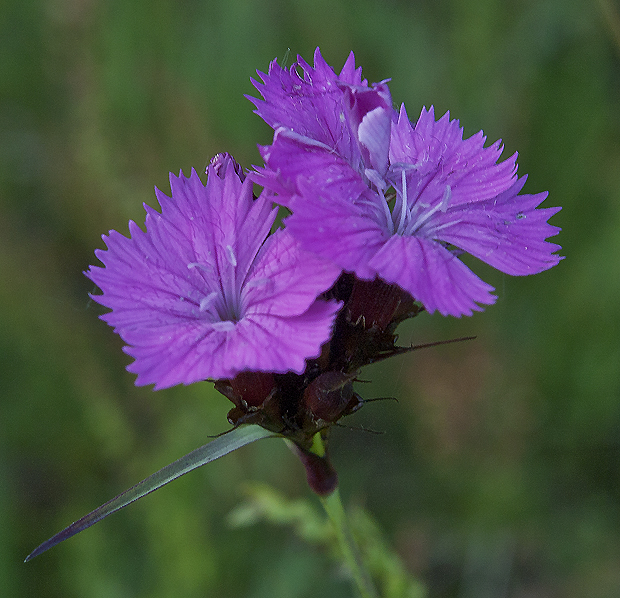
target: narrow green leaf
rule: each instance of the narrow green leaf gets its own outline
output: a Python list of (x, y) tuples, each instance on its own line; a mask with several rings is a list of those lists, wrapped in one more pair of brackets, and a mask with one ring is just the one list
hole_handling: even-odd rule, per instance
[(104, 518), (194, 469), (217, 459), (235, 450), (262, 438), (274, 437), (278, 435), (252, 424), (251, 426), (240, 426), (217, 438), (161, 469), (67, 527), (40, 545), (25, 558), (25, 563), (61, 542), (73, 536), (100, 521)]

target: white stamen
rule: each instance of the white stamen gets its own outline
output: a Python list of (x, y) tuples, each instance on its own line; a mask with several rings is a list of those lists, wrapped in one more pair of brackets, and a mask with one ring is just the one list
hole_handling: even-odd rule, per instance
[(200, 312), (203, 312), (209, 309), (209, 308), (213, 303), (218, 294), (215, 291), (202, 298), (199, 305)]
[(193, 263), (188, 263), (187, 267), (189, 271), (190, 270), (194, 268), (198, 268), (202, 270), (207, 272), (211, 271), (211, 268), (207, 265), (196, 262), (191, 262)]
[(402, 232), (404, 229), (405, 221), (408, 210), (407, 183), (405, 170), (401, 170), (402, 199), (401, 201), (399, 221), (397, 229), (398, 232)]
[(247, 290), (251, 288), (259, 287), (263, 287), (267, 285), (268, 284), (272, 283), (271, 279), (266, 278), (263, 278), (259, 279), (255, 279), (248, 282), (244, 285), (244, 289)]
[(392, 220), (389, 206), (384, 194), (383, 189), (378, 188), (377, 192), (381, 199), (380, 203), (383, 208), (383, 214), (387, 223), (387, 227), (390, 234), (394, 234), (394, 225)]
[(274, 138), (273, 143), (275, 143), (278, 137), (281, 135), (290, 139), (297, 142), (302, 143), (309, 146), (316, 147), (330, 151), (333, 149), (326, 144), (295, 132), (295, 131), (289, 128), (283, 127), (278, 127), (274, 133)]
[(236, 267), (237, 263), (233, 248), (229, 245), (227, 245), (226, 247), (228, 262), (234, 267)]
[[(450, 185), (446, 185), (442, 199), (431, 209), (424, 213), (416, 220), (410, 223), (407, 227), (406, 234), (411, 235), (417, 231), (438, 211), (445, 213), (447, 211), (451, 197), (451, 189)], [(427, 207), (426, 205), (420, 204), (418, 205), (423, 205), (423, 207)]]
[(433, 227), (433, 230), (436, 234), (436, 232), (455, 225), (459, 224), (463, 220), (461, 219), (457, 219), (459, 220), (452, 221), (439, 226)]
[(444, 213), (446, 212), (451, 198), (451, 187), (450, 185), (446, 185), (442, 199), (439, 205), (439, 210)]

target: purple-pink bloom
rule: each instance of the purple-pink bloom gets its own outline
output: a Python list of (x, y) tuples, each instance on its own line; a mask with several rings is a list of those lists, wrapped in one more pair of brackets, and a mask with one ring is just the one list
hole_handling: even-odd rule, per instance
[(156, 389), (208, 379), (232, 378), (241, 371), (304, 372), (305, 360), (319, 356), (322, 344), (329, 339), (335, 315), (340, 306), (337, 302), (317, 300), (317, 296), (331, 287), (341, 271), (338, 267), (314, 254), (303, 251), (290, 233), (281, 229), (270, 235), (276, 212), (266, 197), (253, 198), (251, 181), (243, 178), (236, 163), (228, 155), (218, 155), (209, 166), (207, 184), (203, 184), (194, 169), (189, 177), (170, 175), (171, 197), (155, 189), (162, 214), (146, 205), (146, 233), (130, 220), (128, 238), (115, 231), (103, 236), (108, 249), (95, 251), (105, 268), (91, 266), (86, 274), (104, 292), (92, 298), (113, 311), (102, 316), (127, 343), (126, 352), (136, 360), (127, 369), (138, 375), (137, 385), (155, 384)]
[[(323, 84), (314, 87), (315, 71), (326, 72), (317, 50), (314, 72), (301, 60), (300, 65), (306, 76), (296, 89), (305, 99), (293, 102), (285, 96), (295, 86), (275, 84), (282, 72), (271, 64), (269, 76), (261, 75), (266, 86), (261, 91), (266, 105), (256, 102), (258, 113), (274, 127), (273, 144), (260, 149), (266, 166), (252, 176), (277, 195), (277, 201), (292, 210), (293, 215), (286, 220), (287, 228), (308, 250), (333, 260), (341, 267), (366, 280), (378, 277), (407, 291), (429, 311), (456, 316), (467, 315), (496, 300), (492, 287), (477, 277), (458, 257), (465, 251), (510, 275), (535, 274), (556, 265), (562, 258), (554, 253), (561, 247), (544, 240), (560, 231), (546, 221), (561, 208), (536, 209), (548, 194), (519, 194), (526, 180), (517, 177), (516, 154), (500, 162), (503, 147), (499, 141), (486, 148), (482, 132), (464, 140), (462, 128), (446, 114), (436, 122), (433, 109), (423, 110), (415, 126), (411, 124), (403, 106), (399, 113), (389, 110), (384, 101), (390, 93), (377, 86), (363, 88), (348, 81), (331, 85), (328, 92)], [(333, 121), (344, 123), (338, 133), (353, 142), (343, 148), (358, 147), (357, 161), (337, 143), (326, 143), (324, 126), (314, 128), (302, 123), (313, 122), (307, 112), (314, 107), (316, 122), (328, 123), (321, 95), (340, 98)], [(294, 64), (289, 77), (297, 76)], [(342, 91), (342, 97), (333, 92), (334, 87)], [(353, 62), (352, 54), (344, 67)]]
[[(369, 86), (367, 80), (361, 78), (361, 68), (355, 68), (355, 59), (352, 51), (338, 76), (327, 63), (316, 48), (313, 68), (299, 56), (289, 70), (283, 69), (275, 60), (271, 62), (267, 74), (257, 72), (263, 83), (251, 80), (264, 99), (262, 100), (247, 96), (256, 106), (255, 112), (273, 128), (277, 135), (332, 153), (341, 157), (366, 180), (376, 181), (384, 177), (387, 171), (391, 121), (395, 117), (387, 80)], [(260, 169), (254, 179), (273, 191), (281, 181), (274, 172), (268, 169)], [(262, 148), (265, 153), (270, 148)]]

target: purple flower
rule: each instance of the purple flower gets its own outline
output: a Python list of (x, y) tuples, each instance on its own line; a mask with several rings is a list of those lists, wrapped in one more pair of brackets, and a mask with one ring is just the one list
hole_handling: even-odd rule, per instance
[[(356, 68), (352, 51), (338, 76), (326, 63), (317, 47), (314, 57), (314, 67), (309, 66), (299, 55), (297, 61), (288, 71), (279, 66), (275, 60), (271, 63), (267, 74), (258, 72), (263, 83), (251, 80), (264, 99), (262, 100), (247, 96), (256, 106), (255, 112), (272, 127), (278, 136), (340, 156), (366, 180), (376, 181), (385, 175), (387, 170), (391, 120), (395, 116), (386, 80), (368, 87), (367, 81), (361, 79), (361, 68)], [(254, 179), (273, 191), (283, 182), (273, 170), (261, 169)], [(289, 179), (293, 169), (304, 168), (303, 163), (291, 163), (287, 172)], [(263, 148), (263, 152), (269, 152), (269, 148)]]
[(209, 166), (206, 187), (193, 169), (190, 178), (170, 176), (171, 198), (156, 189), (161, 214), (146, 205), (146, 233), (130, 220), (130, 239), (114, 231), (103, 237), (108, 249), (95, 252), (106, 268), (91, 267), (86, 274), (104, 293), (92, 298), (113, 311), (101, 317), (127, 342), (126, 352), (136, 360), (127, 368), (138, 375), (136, 385), (155, 384), (156, 389), (208, 379), (231, 378), (241, 371), (304, 372), (306, 359), (319, 356), (322, 344), (329, 339), (339, 303), (317, 300), (317, 296), (329, 288), (340, 274), (339, 268), (315, 255), (303, 251), (296, 240), (284, 229), (269, 235), (276, 213), (265, 196), (253, 200), (251, 180), (243, 182), (239, 167), (228, 155), (218, 155)]
[[(435, 122), (433, 109), (423, 110), (415, 126), (411, 124), (403, 106), (398, 114), (384, 103), (389, 96), (385, 83), (369, 88), (349, 81), (332, 83), (328, 90), (318, 73), (328, 72), (322, 61), (312, 72), (303, 61), (299, 63), (306, 76), (302, 83), (276, 86), (283, 72), (272, 64), (262, 92), (266, 105), (257, 103), (257, 113), (275, 128), (273, 144), (260, 149), (266, 165), (253, 176), (278, 196), (277, 200), (294, 212), (286, 221), (287, 229), (310, 251), (334, 261), (340, 267), (368, 280), (378, 277), (409, 292), (430, 311), (455, 316), (468, 315), (495, 301), (492, 287), (477, 277), (458, 257), (465, 251), (503, 272), (514, 275), (534, 274), (550, 268), (563, 259), (554, 253), (561, 247), (544, 240), (560, 231), (546, 221), (561, 208), (536, 209), (548, 194), (519, 195), (526, 178), (517, 178), (516, 154), (499, 163), (503, 147), (499, 141), (486, 148), (482, 132), (464, 140), (462, 127), (447, 114)], [(325, 95), (329, 95), (338, 117), (326, 115)], [(325, 130), (331, 131), (333, 139), (349, 139), (347, 144), (326, 142)], [(290, 72), (288, 81), (296, 76), (295, 64)], [(348, 73), (347, 66), (354, 61), (351, 54), (343, 71)], [(295, 103), (287, 94), (296, 89)], [(305, 124), (316, 121), (321, 127)]]

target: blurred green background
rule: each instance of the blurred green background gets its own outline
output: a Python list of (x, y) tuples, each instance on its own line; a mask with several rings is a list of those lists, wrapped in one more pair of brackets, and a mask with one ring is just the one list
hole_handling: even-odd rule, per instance
[(370, 403), (345, 423), (385, 432), (382, 436), (344, 428), (335, 430), (331, 448), (345, 502), (363, 505), (375, 516), (412, 575), (422, 579), (431, 598), (620, 597), (620, 107), (620, 26), (617, 3), (607, 0), (391, 0), (219, 1), (127, 0), (3, 0), (0, 11), (0, 595), (26, 597), (302, 597), (354, 595), (335, 564), (320, 550), (305, 545), (288, 529), (262, 524), (246, 529), (230, 529), (225, 516), (242, 500), (245, 481), (264, 481), (292, 498), (309, 496), (301, 466), (280, 441), (262, 441), (192, 473), (25, 565), (21, 561), (36, 545), (72, 521), (224, 429), (229, 403), (206, 383), (157, 392), (134, 386), (120, 340), (97, 317), (103, 310), (87, 298), (94, 286), (82, 275), (107, 230), (127, 231), (127, 219), (144, 220), (143, 201), (155, 206), (154, 185), (168, 192), (168, 172), (203, 170), (212, 154), (228, 150), (246, 167), (260, 162), (255, 143), (270, 143), (270, 133), (243, 95), (255, 93), (248, 79), (275, 57), (293, 62), (297, 52), (311, 62), (315, 46), (338, 71), (352, 49), (370, 82), (390, 77), (394, 102), (405, 102), (413, 120), (425, 104), (460, 119), (467, 137), (483, 128), (490, 141), (503, 138), (507, 156), (519, 150), (520, 173), (530, 173), (525, 192), (549, 191), (548, 206), (564, 206), (551, 222), (564, 228), (557, 240), (567, 258), (551, 271), (531, 278), (510, 278), (476, 263), (475, 270), (498, 289), (499, 301), (484, 313), (460, 320), (424, 315), (402, 328), (402, 342), (425, 342), (473, 334), (475, 341), (422, 351), (367, 369), (363, 396), (397, 396), (400, 402)]

